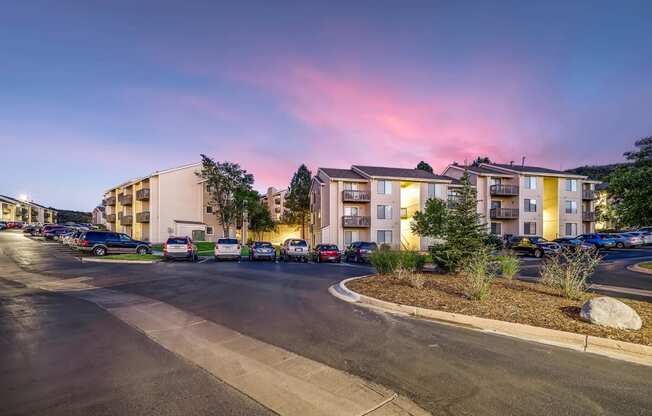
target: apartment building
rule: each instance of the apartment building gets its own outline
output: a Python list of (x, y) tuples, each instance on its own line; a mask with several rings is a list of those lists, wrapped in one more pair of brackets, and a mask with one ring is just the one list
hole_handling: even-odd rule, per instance
[(285, 205), (287, 194), (287, 189), (279, 190), (273, 187), (268, 187), (266, 194), (261, 197), (261, 202), (267, 206), (270, 212), (271, 216), (274, 221), (280, 221), (283, 217), (284, 212), (285, 214)]
[[(106, 225), (110, 230), (127, 234), (133, 238), (157, 243), (165, 241), (169, 236), (189, 236), (198, 241), (213, 241), (224, 236), (223, 228), (217, 223), (216, 208), (212, 203), (209, 192), (203, 180), (197, 175), (201, 170), (201, 162), (171, 169), (155, 172), (150, 175), (125, 182), (106, 191), (101, 204), (105, 207)], [(235, 230), (233, 229), (231, 237), (235, 237)]]
[(32, 201), (24, 201), (6, 196), (0, 194), (0, 220), (7, 221), (21, 221), (29, 223), (39, 223), (43, 224), (48, 223), (55, 223), (57, 219), (57, 211), (39, 204)]
[[(566, 172), (540, 167), (510, 164), (500, 164), (492, 163), (468, 167), (471, 183), (476, 187), (478, 194), (478, 210), (487, 222), (491, 233), (498, 235), (537, 235), (549, 239), (576, 235), (595, 231), (595, 215), (596, 197), (595, 186), (600, 182), (590, 180), (585, 176), (570, 174)], [(443, 175), (460, 179), (466, 167), (453, 164), (447, 167)]]
[(428, 172), (422, 170), (397, 168), (353, 165), (350, 169), (319, 168), (312, 180), (310, 194), (311, 217), (310, 222), (310, 242), (312, 246), (322, 243), (333, 243), (342, 248), (354, 241), (374, 241), (380, 244), (387, 244), (396, 249), (412, 249), (425, 250), (432, 242), (428, 239), (417, 236), (410, 230), (410, 223), (415, 212), (423, 209), (427, 200), (434, 197), (444, 200), (448, 199), (452, 202), (460, 185), (457, 179)]
[(95, 207), (92, 212), (92, 224), (106, 226), (106, 211), (105, 206), (101, 205)]

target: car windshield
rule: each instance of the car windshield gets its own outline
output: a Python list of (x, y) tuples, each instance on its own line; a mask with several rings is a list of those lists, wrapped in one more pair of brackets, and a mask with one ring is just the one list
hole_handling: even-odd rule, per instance
[(377, 244), (372, 242), (370, 243), (361, 243), (360, 246), (361, 249), (372, 250), (378, 249), (377, 248)]
[(320, 248), (320, 249), (325, 251), (326, 250), (338, 250), (338, 247), (335, 245), (322, 245)]
[(217, 244), (238, 244), (238, 243), (237, 239), (224, 238), (222, 239), (218, 239)]
[(185, 238), (170, 238), (167, 240), (167, 244), (187, 244), (188, 242), (189, 241)]
[(268, 242), (255, 242), (254, 245), (254, 247), (258, 248), (263, 247), (272, 247), (272, 244)]
[(531, 242), (536, 243), (544, 243), (549, 241), (541, 237), (531, 237), (530, 240)]
[(289, 245), (294, 246), (299, 246), (303, 247), (307, 246), (307, 242), (303, 240), (291, 240), (289, 243)]

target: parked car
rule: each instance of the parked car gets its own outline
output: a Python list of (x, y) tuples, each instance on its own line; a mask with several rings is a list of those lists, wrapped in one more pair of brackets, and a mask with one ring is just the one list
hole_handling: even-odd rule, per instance
[(281, 260), (286, 261), (290, 261), (294, 260), (298, 261), (307, 262), (310, 257), (309, 245), (305, 240), (301, 239), (286, 239), (280, 249), (280, 256)]
[(163, 245), (163, 252), (165, 260), (182, 259), (192, 261), (198, 261), (198, 249), (190, 237), (169, 237)]
[(628, 248), (635, 247), (639, 246), (643, 244), (643, 240), (640, 236), (635, 236), (629, 233), (608, 233), (601, 235), (605, 235), (609, 238), (613, 238), (616, 242), (615, 247), (618, 248)]
[(648, 227), (643, 227), (637, 230), (639, 232), (646, 232), (652, 234), (652, 226), (646, 226)]
[(1, 231), (7, 228), (7, 223), (4, 221), (0, 221), (0, 231)]
[(517, 254), (522, 255), (530, 255), (536, 258), (557, 254), (561, 251), (561, 247), (559, 243), (549, 241), (539, 236), (513, 236), (508, 242), (508, 248), (512, 250)]
[(272, 261), (276, 261), (276, 250), (274, 246), (269, 242), (256, 241), (252, 244), (250, 252), (249, 259), (252, 261), (260, 259), (266, 259)]
[(151, 254), (151, 243), (133, 239), (126, 234), (106, 231), (86, 231), (80, 236), (80, 240), (78, 247), (81, 251), (91, 253), (96, 256), (103, 256), (109, 254), (125, 254), (129, 253), (144, 254)]
[(216, 241), (214, 252), (214, 257), (216, 261), (224, 259), (239, 260), (241, 255), (241, 246), (237, 239), (229, 238), (221, 238)]
[(318, 244), (315, 248), (313, 253), (313, 257), (314, 261), (319, 262), (335, 262), (340, 263), (342, 259), (341, 253), (339, 250), (337, 245), (333, 244)]
[(589, 250), (593, 248), (593, 246), (586, 243), (579, 239), (572, 237), (566, 237), (562, 238), (558, 238), (552, 241), (560, 245), (562, 249), (569, 250)]
[(66, 227), (52, 227), (45, 230), (44, 229), (43, 236), (46, 240), (48, 240), (59, 239), (61, 236), (71, 231), (70, 230), (70, 229)]
[(371, 254), (378, 249), (378, 245), (374, 242), (370, 242), (358, 241), (350, 244), (346, 249), (344, 255), (344, 260), (348, 262), (363, 263), (369, 263)]
[(629, 235), (635, 236), (641, 239), (641, 245), (648, 245), (652, 244), (652, 233), (650, 233), (643, 231), (634, 231), (636, 232), (631, 232), (625, 233)]
[(616, 240), (607, 236), (606, 234), (591, 233), (589, 234), (583, 234), (577, 237), (579, 239), (587, 243), (592, 245), (596, 249), (602, 249), (607, 250), (616, 247)]

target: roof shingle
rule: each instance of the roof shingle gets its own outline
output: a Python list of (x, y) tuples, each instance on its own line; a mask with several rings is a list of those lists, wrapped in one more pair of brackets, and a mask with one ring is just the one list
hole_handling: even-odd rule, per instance
[(389, 167), (369, 166), (355, 165), (352, 167), (371, 177), (379, 177), (402, 178), (411, 179), (434, 180), (450, 180), (450, 178), (418, 169), (398, 168)]

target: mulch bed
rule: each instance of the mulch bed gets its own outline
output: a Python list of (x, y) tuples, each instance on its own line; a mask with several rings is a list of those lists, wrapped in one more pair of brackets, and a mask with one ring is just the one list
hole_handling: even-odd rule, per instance
[(582, 300), (569, 300), (558, 295), (553, 289), (540, 284), (504, 279), (495, 279), (489, 298), (483, 301), (472, 300), (467, 297), (464, 285), (464, 279), (458, 276), (425, 274), (426, 283), (422, 289), (413, 288), (408, 283), (391, 276), (373, 276), (353, 281), (347, 284), (350, 289), (365, 295), (386, 301), (432, 309), (553, 329), (647, 345), (652, 345), (652, 304), (625, 299), (619, 299), (637, 311), (643, 321), (643, 327), (638, 331), (620, 330), (591, 324), (581, 320), (579, 315), (582, 304), (587, 300), (601, 295), (586, 293)]

